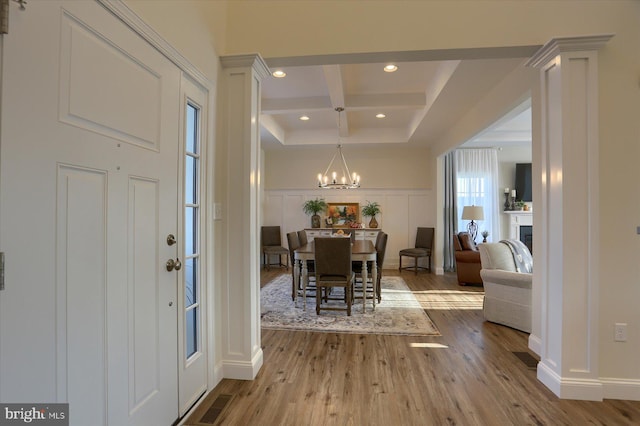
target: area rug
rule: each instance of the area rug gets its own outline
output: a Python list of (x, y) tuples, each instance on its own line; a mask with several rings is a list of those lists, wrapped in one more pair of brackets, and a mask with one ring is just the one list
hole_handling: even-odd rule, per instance
[(261, 321), (263, 329), (298, 330), (339, 333), (421, 336), (439, 336), (440, 333), (407, 286), (403, 279), (395, 276), (382, 278), (382, 302), (376, 305), (375, 311), (372, 310), (371, 301), (367, 301), (366, 313), (362, 313), (362, 300), (356, 300), (352, 308), (352, 315), (348, 317), (345, 311), (323, 311), (317, 316), (315, 309), (315, 295), (307, 296), (307, 307), (304, 311), (302, 297), (298, 298), (297, 305), (291, 300), (291, 275), (280, 275), (261, 289)]

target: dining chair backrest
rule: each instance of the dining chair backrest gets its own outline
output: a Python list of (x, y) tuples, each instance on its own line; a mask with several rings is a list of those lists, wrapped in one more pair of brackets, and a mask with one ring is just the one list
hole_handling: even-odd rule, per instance
[[(300, 245), (297, 232), (293, 231), (286, 234), (287, 239), (290, 259), (291, 265), (295, 265), (295, 261), (294, 258), (295, 254), (295, 250), (300, 247)], [(292, 277), (295, 270), (295, 266), (292, 270)]]
[(314, 238), (315, 264), (316, 280), (321, 279), (325, 276), (339, 276), (350, 277), (352, 272), (351, 263), (351, 239), (343, 238), (327, 237), (329, 238)]
[(376, 241), (376, 253), (377, 267), (379, 271), (383, 269), (382, 268), (386, 251), (387, 242), (388, 238), (388, 234), (381, 231), (378, 233), (378, 237)]
[(433, 246), (434, 232), (434, 228), (430, 227), (418, 227), (417, 230), (415, 248), (423, 248), (431, 250)]
[(308, 241), (307, 235), (305, 230), (299, 230), (301, 231), (297, 231), (298, 237), (300, 243), (300, 247), (301, 246), (307, 245)]
[(262, 226), (261, 231), (261, 243), (263, 247), (270, 246), (282, 246), (282, 242), (281, 235), (280, 226)]

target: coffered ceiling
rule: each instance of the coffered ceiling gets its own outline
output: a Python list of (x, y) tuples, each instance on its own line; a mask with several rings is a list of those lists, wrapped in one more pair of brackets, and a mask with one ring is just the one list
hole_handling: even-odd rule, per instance
[[(261, 138), (264, 149), (281, 149), (292, 146), (371, 144), (410, 144), (417, 146), (430, 144), (451, 127), (490, 90), (517, 67), (522, 67), (523, 57), (511, 58), (428, 60), (409, 60), (392, 62), (399, 68), (394, 72), (384, 72), (384, 66), (391, 62), (379, 60), (385, 55), (380, 55), (374, 58), (342, 57), (338, 59), (309, 58), (265, 59), (271, 71), (282, 70), (287, 74), (284, 78), (268, 77), (263, 80), (262, 95)], [(530, 116), (525, 105), (496, 122), (496, 129), (487, 129), (469, 143), (475, 146), (515, 143), (530, 138)], [(344, 107), (345, 111), (341, 114), (339, 137), (337, 107)], [(384, 118), (377, 118), (377, 114), (384, 114)], [(301, 121), (302, 115), (309, 118)]]

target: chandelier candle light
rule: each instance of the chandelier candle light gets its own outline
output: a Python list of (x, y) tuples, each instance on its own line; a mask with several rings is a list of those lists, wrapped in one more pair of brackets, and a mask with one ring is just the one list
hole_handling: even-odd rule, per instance
[[(360, 187), (360, 176), (356, 173), (351, 174), (348, 167), (344, 156), (342, 152), (340, 141), (340, 123), (341, 125), (340, 115), (344, 108), (340, 107), (334, 109), (338, 112), (338, 141), (337, 150), (325, 171), (324, 174), (318, 174), (317, 178), (318, 182), (318, 187), (330, 189), (354, 189)], [(331, 181), (328, 176), (328, 173), (333, 163), (337, 156), (340, 157), (343, 175), (339, 181), (338, 179), (338, 175), (336, 171), (332, 171)]]

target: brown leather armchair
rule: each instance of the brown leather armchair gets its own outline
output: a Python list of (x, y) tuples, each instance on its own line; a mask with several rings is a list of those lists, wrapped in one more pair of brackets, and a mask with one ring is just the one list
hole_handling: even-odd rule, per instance
[(476, 284), (482, 285), (482, 280), (480, 275), (481, 265), (480, 254), (477, 247), (468, 232), (461, 232), (453, 237), (453, 242), (455, 250), (456, 268), (459, 285)]

